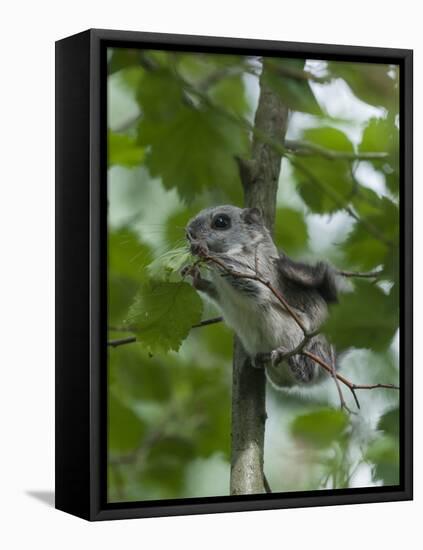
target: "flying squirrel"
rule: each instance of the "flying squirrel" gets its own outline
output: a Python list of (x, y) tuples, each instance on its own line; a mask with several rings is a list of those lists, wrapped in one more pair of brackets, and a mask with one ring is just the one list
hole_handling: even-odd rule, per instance
[[(316, 332), (328, 316), (328, 304), (336, 302), (340, 279), (333, 267), (323, 261), (312, 265), (293, 261), (284, 253), (278, 251), (269, 231), (264, 224), (260, 210), (256, 208), (241, 208), (230, 205), (225, 205), (205, 209), (187, 223), (186, 234), (193, 255), (201, 257), (206, 254), (218, 261), (220, 265), (208, 261), (209, 277), (205, 278), (197, 267), (189, 270), (194, 288), (203, 293), (218, 306), (226, 323), (234, 330), (255, 367), (265, 368), (267, 379), (277, 388), (317, 383), (322, 377), (322, 369), (310, 357), (300, 354), (288, 355), (304, 340), (304, 332), (296, 321), (270, 289), (259, 281), (230, 275), (230, 271), (259, 277), (261, 281), (269, 282), (285, 299), (308, 333)], [(332, 366), (335, 360), (333, 348), (322, 334), (317, 334), (309, 339), (303, 349), (312, 353)]]

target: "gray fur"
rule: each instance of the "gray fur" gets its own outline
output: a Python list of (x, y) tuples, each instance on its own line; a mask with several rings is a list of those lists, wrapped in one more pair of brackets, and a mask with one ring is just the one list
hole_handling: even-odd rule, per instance
[[(204, 209), (187, 224), (187, 236), (194, 254), (201, 247), (220, 260), (229, 268), (248, 274), (255, 274), (277, 287), (309, 331), (317, 330), (327, 317), (327, 304), (336, 300), (337, 288), (335, 272), (328, 264), (320, 262), (314, 266), (293, 261), (284, 254), (279, 254), (269, 232), (263, 223), (258, 209), (243, 209), (229, 205)], [(193, 278), (194, 287), (203, 292), (218, 305), (227, 324), (233, 328), (253, 362), (270, 354), (274, 358), (295, 348), (303, 339), (303, 332), (272, 292), (260, 282), (229, 276), (210, 263), (210, 280), (203, 279), (198, 272)], [(310, 359), (301, 355), (294, 355), (276, 365), (274, 360), (266, 365), (266, 374), (271, 383), (277, 387), (283, 387), (316, 382), (321, 378), (321, 369)], [(319, 356), (327, 362), (331, 363), (331, 347), (321, 334), (310, 340), (305, 348)], [(213, 227), (213, 220), (223, 214), (230, 218), (230, 227), (223, 229)]]

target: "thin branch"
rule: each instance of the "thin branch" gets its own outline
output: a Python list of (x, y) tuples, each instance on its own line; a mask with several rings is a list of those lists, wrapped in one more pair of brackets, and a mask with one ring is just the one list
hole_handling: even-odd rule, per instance
[(331, 363), (332, 371), (331, 375), (335, 383), (336, 388), (339, 396), (341, 407), (341, 409), (345, 409), (346, 411), (350, 413), (352, 412), (347, 405), (344, 398), (342, 390), (340, 386), (339, 381), (336, 375), (335, 355), (334, 352), (333, 346), (331, 344), (330, 348), (331, 358)]
[[(310, 358), (314, 361), (325, 370), (332, 376), (333, 372), (332, 368), (324, 361), (318, 356), (308, 351), (303, 350), (301, 353), (306, 356)], [(357, 397), (355, 391), (354, 384), (344, 377), (337, 372), (336, 371), (335, 375), (337, 379), (347, 386), (350, 390), (353, 396), (357, 406), (360, 410), (360, 405)]]
[(322, 84), (330, 82), (333, 78), (331, 76), (327, 76), (319, 77), (315, 75), (309, 71), (301, 69), (291, 66), (283, 65), (283, 66), (277, 63), (272, 60), (268, 60), (268, 68), (274, 73), (285, 78), (303, 81), (311, 81)]
[(223, 317), (221, 316), (217, 316), (219, 317), (216, 317), (204, 320), (197, 324), (192, 325), (192, 328), (199, 328), (213, 324), (219, 323), (223, 321)]
[[(334, 200), (335, 204), (344, 210), (370, 233), (379, 240), (388, 246), (392, 246), (392, 243), (382, 233), (379, 229), (366, 219), (361, 217), (345, 202), (344, 198), (337, 193), (329, 186), (322, 182), (312, 173), (292, 157), (295, 153), (279, 141), (268, 135), (258, 127), (239, 115), (232, 113), (217, 105), (211, 100), (207, 93), (199, 89), (185, 80), (175, 68), (174, 76), (186, 90), (200, 99), (202, 103), (222, 116), (236, 124), (243, 127), (261, 142), (268, 145), (276, 152), (283, 156), (288, 156), (291, 164), (301, 171), (315, 184)], [(330, 158), (339, 158), (339, 152), (327, 149), (314, 144), (307, 143), (308, 148), (312, 147), (314, 152)], [(349, 160), (384, 158), (385, 152), (370, 152), (354, 154)], [(141, 59), (141, 63), (146, 70), (154, 70), (158, 68), (153, 63), (145, 54)], [(306, 71), (295, 71), (297, 78), (303, 77), (309, 80), (319, 81), (319, 79), (310, 74), (308, 77)], [(290, 68), (290, 77), (294, 77)], [(301, 143), (294, 141), (290, 145)]]
[(257, 275), (240, 273), (228, 267), (219, 259), (209, 255), (202, 250), (201, 257), (205, 262), (210, 262), (215, 264), (220, 268), (224, 270), (226, 274), (235, 278), (254, 280), (267, 287), (274, 295), (284, 307), (303, 332), (304, 337), (298, 346), (289, 352), (285, 357), (297, 354), (301, 354), (310, 358), (331, 375), (349, 388), (353, 396), (358, 408), (361, 408), (356, 394), (356, 390), (363, 389), (369, 390), (378, 388), (393, 389), (399, 390), (399, 386), (392, 384), (355, 384), (337, 372), (334, 373), (333, 368), (320, 357), (307, 350), (304, 350), (305, 345), (317, 332), (309, 332), (301, 320), (280, 292), (268, 281), (263, 279)]
[(305, 336), (308, 335), (308, 331), (302, 321), (283, 296), (271, 283), (270, 281), (264, 280), (258, 275), (254, 275), (244, 274), (234, 270), (230, 269), (220, 260), (216, 258), (206, 255), (202, 257), (206, 261), (210, 261), (214, 263), (225, 270), (228, 275), (241, 279), (246, 279), (253, 280), (259, 282), (268, 288), (274, 295), (284, 306), (287, 311), (296, 322), (303, 332)]
[(385, 244), (390, 247), (392, 246), (392, 242), (386, 238), (378, 228), (365, 218), (361, 218), (344, 199), (341, 195), (340, 195), (331, 187), (317, 178), (309, 169), (296, 159), (290, 158), (291, 164), (305, 175), (311, 182), (317, 186), (332, 199), (334, 203), (342, 209), (365, 228), (372, 235)]
[(383, 274), (383, 270), (382, 269), (371, 272), (358, 272), (348, 271), (338, 270), (337, 273), (338, 275), (343, 276), (349, 278), (355, 278), (353, 277), (362, 278), (373, 278), (377, 279), (378, 278)]
[[(259, 128), (240, 116), (229, 112), (215, 104), (207, 95), (185, 81), (178, 73), (177, 76), (184, 87), (199, 98), (204, 104), (217, 113), (236, 124), (243, 127), (260, 141), (264, 144), (269, 145), (273, 150), (281, 155), (289, 158), (291, 164), (299, 170), (305, 175), (337, 204), (341, 209), (345, 210), (348, 214), (365, 228), (369, 233), (388, 246), (392, 246), (392, 242), (385, 237), (381, 231), (368, 220), (359, 216), (344, 199), (344, 198), (328, 185), (321, 181), (307, 168), (293, 157), (294, 153), (279, 141), (273, 138)], [(336, 152), (322, 148), (326, 155), (334, 155)]]
[[(114, 348), (119, 346), (128, 344), (136, 342), (137, 340), (136, 336), (130, 336), (132, 337), (127, 337), (113, 340), (109, 340), (107, 345)], [(204, 320), (197, 324), (193, 324), (191, 328), (199, 328), (210, 325), (222, 322), (224, 318), (220, 316), (218, 317), (212, 318)], [(134, 328), (110, 327), (109, 330), (127, 332), (134, 332), (135, 330)]]
[(354, 152), (338, 151), (326, 148), (312, 142), (297, 140), (285, 140), (285, 148), (290, 152), (300, 156), (314, 156), (318, 155), (330, 160), (347, 160), (351, 161), (358, 160), (383, 160), (390, 155), (386, 152)]
[(119, 346), (128, 344), (133, 343), (137, 341), (137, 338), (134, 336), (130, 336), (132, 337), (128, 337), (119, 339), (109, 340), (107, 344), (109, 346), (115, 348)]
[[(227, 111), (221, 108), (211, 101), (207, 94), (187, 82), (176, 70), (174, 75), (186, 89), (198, 97), (207, 106), (233, 122), (242, 126), (264, 144), (268, 145), (276, 152), (283, 156), (289, 156), (291, 164), (298, 169), (327, 194), (343, 209), (370, 233), (388, 246), (392, 246), (391, 242), (369, 221), (360, 217), (345, 201), (336, 191), (321, 181), (301, 163), (292, 157), (293, 152), (285, 145), (242, 117)], [(203, 260), (213, 262), (227, 273), (237, 278), (243, 278), (257, 281), (267, 287), (279, 301), (301, 329), (304, 335), (304, 339), (296, 349), (301, 348), (298, 352), (311, 358), (333, 376), (333, 369), (324, 361), (310, 352), (303, 349), (308, 340), (312, 337), (301, 320), (282, 295), (270, 282), (262, 279), (257, 275), (249, 275), (240, 273), (227, 268), (223, 262), (207, 255), (203, 255)], [(354, 384), (338, 373), (336, 373), (336, 378), (348, 387), (352, 393), (358, 407), (360, 406), (354, 390), (380, 388), (399, 389), (398, 387), (390, 384), (360, 385)], [(313, 146), (314, 152), (334, 158), (335, 152)], [(376, 273), (370, 274), (343, 272), (341, 274), (347, 277), (374, 277)], [(309, 78), (305, 71), (301, 71), (301, 74), (289, 75), (285, 72), (285, 76), (296, 78)], [(375, 158), (384, 158), (383, 153), (377, 153)], [(155, 67), (144, 64), (145, 69), (151, 70)], [(310, 74), (310, 79), (317, 80), (314, 76)], [(360, 160), (354, 156), (351, 160)], [(309, 149), (311, 144), (307, 144)]]

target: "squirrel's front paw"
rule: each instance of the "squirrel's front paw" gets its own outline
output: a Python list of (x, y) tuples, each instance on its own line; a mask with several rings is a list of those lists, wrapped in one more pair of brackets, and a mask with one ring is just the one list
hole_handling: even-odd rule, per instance
[(256, 354), (252, 360), (252, 364), (254, 368), (258, 368), (262, 369), (267, 367), (265, 366), (275, 366), (282, 362), (286, 355), (288, 351), (282, 346), (275, 349), (270, 352), (260, 353)]
[(258, 353), (251, 359), (251, 363), (254, 368), (260, 369), (264, 369), (270, 363), (271, 357), (271, 353)]
[(193, 278), (194, 279), (199, 277), (200, 275), (200, 271), (197, 265), (189, 265), (184, 267), (181, 271), (181, 276), (185, 278), (186, 277), (188, 276)]
[(206, 257), (208, 254), (208, 248), (206, 243), (205, 242), (197, 241), (191, 241), (190, 250), (192, 254), (201, 258)]

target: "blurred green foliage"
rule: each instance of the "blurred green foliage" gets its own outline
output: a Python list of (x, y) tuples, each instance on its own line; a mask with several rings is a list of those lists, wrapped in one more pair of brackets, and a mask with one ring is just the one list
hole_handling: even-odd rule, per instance
[[(188, 258), (183, 227), (203, 207), (225, 203), (242, 205), (242, 193), (235, 157), (249, 157), (249, 128), (256, 108), (261, 61), (255, 57), (119, 49), (109, 50), (108, 194), (109, 198), (109, 339), (115, 341), (135, 334), (138, 342), (109, 348), (108, 498), (112, 502), (229, 494), (232, 334), (223, 324), (191, 329), (201, 319), (218, 315), (179, 275)], [(398, 97), (398, 70), (396, 66), (267, 58), (265, 83), (292, 109), (287, 137), (302, 146), (288, 153), (282, 163), (275, 229), (276, 244), (294, 257), (328, 259), (347, 270), (383, 270), (382, 280), (351, 281), (352, 289), (332, 309), (325, 331), (339, 350), (349, 350), (343, 369), (348, 377), (358, 383), (397, 382), (399, 196)], [(362, 415), (353, 418), (338, 409), (337, 393), (331, 380), (309, 393), (278, 393), (268, 387), (265, 470), (274, 492), (399, 483), (399, 412), (397, 395), (383, 389), (360, 394)], [(387, 153), (367, 158), (354, 158), (354, 154)]]

